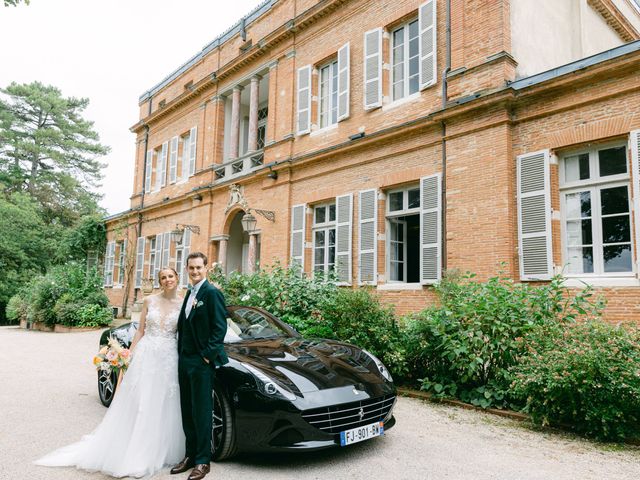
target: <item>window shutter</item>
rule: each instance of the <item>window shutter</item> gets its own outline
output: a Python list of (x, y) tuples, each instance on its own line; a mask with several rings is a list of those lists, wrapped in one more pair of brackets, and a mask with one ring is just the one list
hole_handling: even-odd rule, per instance
[(311, 66), (307, 65), (298, 69), (297, 76), (297, 134), (300, 135), (305, 134), (310, 132), (311, 118)]
[(136, 263), (135, 284), (135, 288), (142, 288), (142, 283), (144, 264), (145, 242), (145, 238), (143, 235), (142, 237), (138, 237), (136, 247)]
[(336, 271), (338, 283), (350, 285), (352, 277), (352, 201), (353, 194), (348, 194), (336, 197)]
[(436, 0), (428, 0), (419, 7), (419, 55), (420, 61), (419, 66), (420, 90), (433, 85), (437, 82), (437, 29)]
[(191, 230), (185, 230), (183, 239), (182, 248), (182, 262), (183, 266), (181, 272), (179, 272), (180, 276), (180, 285), (185, 288), (188, 284), (187, 264), (187, 258), (190, 253), (191, 239)]
[(154, 261), (153, 270), (153, 284), (155, 288), (159, 288), (158, 275), (161, 268), (162, 257), (163, 243), (163, 235), (159, 233), (156, 237), (156, 244)]
[(378, 28), (364, 33), (364, 110), (382, 106), (382, 29)]
[(113, 274), (114, 266), (115, 246), (115, 241), (111, 241), (107, 243), (105, 255), (104, 268), (104, 286), (113, 286)]
[(442, 240), (441, 223), (441, 178), (440, 174), (433, 175), (421, 178), (420, 183), (420, 211), (420, 239), (421, 244), (420, 257), (420, 278), (421, 284), (433, 284), (441, 279), (441, 244)]
[(176, 183), (177, 179), (177, 167), (178, 145), (178, 137), (174, 136), (170, 141), (169, 170), (169, 176), (170, 180), (169, 180), (171, 184)]
[(162, 254), (161, 267), (164, 268), (169, 266), (170, 251), (171, 241), (171, 233), (166, 231), (163, 235), (163, 247)]
[(291, 219), (291, 235), (290, 262), (293, 266), (294, 263), (299, 265), (304, 272), (304, 250), (305, 236), (306, 204), (300, 204), (292, 206)]
[(196, 152), (197, 130), (197, 126), (190, 129), (190, 136), (189, 141), (190, 139), (189, 154), (189, 176), (194, 175), (196, 166)]
[(525, 154), (517, 157), (517, 188), (519, 259), (521, 280), (549, 280), (552, 276), (551, 206), (550, 197), (549, 149), (538, 152)]
[(153, 151), (149, 149), (146, 153), (145, 177), (144, 186), (144, 192), (147, 193), (151, 191), (152, 170), (153, 166)]
[(167, 153), (168, 149), (168, 144), (166, 141), (162, 144), (159, 162), (159, 166), (158, 170), (159, 170), (158, 180), (157, 185), (158, 183), (158, 188), (166, 186)]
[(182, 158), (181, 179), (186, 180), (189, 176), (189, 169), (190, 147), (190, 134), (182, 137), (183, 147)]
[(119, 271), (119, 278), (118, 283), (123, 284), (126, 280), (125, 276), (125, 272), (127, 268), (127, 248), (128, 242), (125, 238), (122, 244), (120, 253), (121, 261), (118, 262), (121, 267), (121, 271)]
[(636, 252), (636, 262), (637, 266), (636, 271), (640, 277), (640, 165), (640, 130), (631, 131), (630, 138), (630, 146), (632, 162), (632, 179), (633, 203), (635, 215), (635, 230)]
[(359, 192), (359, 260), (358, 283), (361, 285), (376, 285), (377, 279), (377, 190), (373, 189)]
[(350, 51), (349, 42), (338, 50), (338, 107), (337, 120), (340, 121), (349, 117), (350, 85)]

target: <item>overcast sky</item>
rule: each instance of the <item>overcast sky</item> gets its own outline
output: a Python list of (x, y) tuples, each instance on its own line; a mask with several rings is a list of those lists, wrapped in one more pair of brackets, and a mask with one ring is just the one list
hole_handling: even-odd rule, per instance
[(135, 137), (128, 128), (138, 121), (138, 97), (198, 52), (207, 44), (257, 6), (262, 0), (107, 0), (31, 0), (30, 6), (0, 7), (0, 87), (6, 87), (13, 81), (20, 83), (38, 81), (58, 87), (65, 96), (86, 97), (91, 101), (84, 117), (93, 121), (102, 143), (111, 147), (111, 153), (102, 160), (108, 164), (100, 191), (103, 195), (102, 205), (111, 214), (127, 210), (132, 192)]

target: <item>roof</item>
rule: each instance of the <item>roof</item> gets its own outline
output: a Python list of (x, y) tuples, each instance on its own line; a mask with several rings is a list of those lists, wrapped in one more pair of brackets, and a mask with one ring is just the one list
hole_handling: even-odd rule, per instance
[(594, 65), (638, 51), (640, 51), (640, 40), (636, 40), (600, 53), (587, 57), (578, 60), (555, 68), (547, 71), (517, 80), (509, 84), (509, 87), (518, 90), (553, 79), (554, 78), (586, 68)]
[(166, 77), (160, 82), (144, 93), (139, 98), (139, 103), (143, 102), (154, 95), (163, 88), (169, 84), (206, 56), (210, 52), (232, 38), (239, 33), (250, 24), (269, 11), (278, 0), (265, 0), (231, 27), (209, 43), (203, 47), (201, 51), (196, 54)]

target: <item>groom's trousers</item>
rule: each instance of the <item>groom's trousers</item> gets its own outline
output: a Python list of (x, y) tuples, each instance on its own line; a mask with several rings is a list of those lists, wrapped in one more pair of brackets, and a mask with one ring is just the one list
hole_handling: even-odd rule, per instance
[(179, 357), (179, 368), (178, 368), (183, 429), (186, 437), (186, 455), (194, 460), (196, 464), (209, 464), (211, 459), (212, 423), (212, 391), (215, 378), (215, 368), (209, 364), (208, 365), (200, 355), (182, 353)]

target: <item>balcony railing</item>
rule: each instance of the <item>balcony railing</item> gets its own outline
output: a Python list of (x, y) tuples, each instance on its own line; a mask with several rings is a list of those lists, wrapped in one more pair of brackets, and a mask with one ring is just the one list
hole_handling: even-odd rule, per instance
[(250, 173), (256, 170), (262, 166), (264, 162), (264, 152), (260, 150), (258, 151), (252, 152), (236, 159), (230, 160), (214, 168), (215, 175), (217, 181), (227, 180), (233, 178), (242, 176)]

